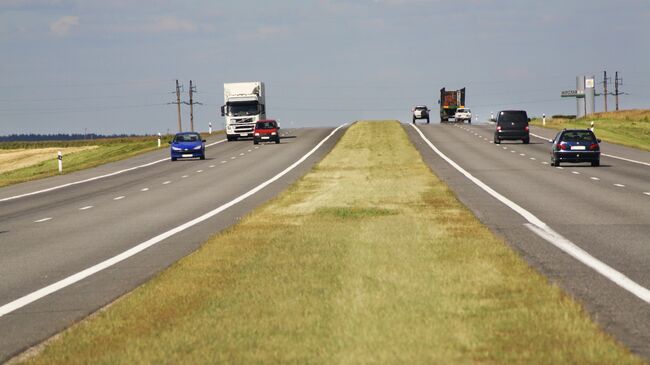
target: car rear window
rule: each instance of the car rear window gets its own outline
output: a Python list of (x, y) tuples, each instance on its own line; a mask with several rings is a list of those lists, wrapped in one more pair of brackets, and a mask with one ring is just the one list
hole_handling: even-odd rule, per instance
[(498, 123), (511, 123), (513, 122), (517, 124), (528, 124), (528, 119), (526, 111), (501, 111), (498, 117)]
[(593, 134), (589, 131), (565, 131), (561, 137), (561, 141), (570, 142), (593, 142), (596, 140)]
[(195, 142), (200, 140), (200, 136), (197, 134), (184, 134), (182, 135), (177, 135), (175, 139), (176, 139), (177, 142)]

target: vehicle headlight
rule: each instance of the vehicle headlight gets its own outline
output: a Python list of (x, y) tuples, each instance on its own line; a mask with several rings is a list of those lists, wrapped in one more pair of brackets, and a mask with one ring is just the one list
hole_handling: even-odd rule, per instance
[(260, 136), (260, 133), (254, 133), (255, 136)]
[(199, 150), (203, 147), (200, 145), (197, 146), (192, 149), (197, 150)]
[(277, 133), (276, 132), (272, 132), (271, 135), (276, 135)]
[(171, 149), (175, 151), (180, 151), (183, 149), (176, 147), (172, 146)]

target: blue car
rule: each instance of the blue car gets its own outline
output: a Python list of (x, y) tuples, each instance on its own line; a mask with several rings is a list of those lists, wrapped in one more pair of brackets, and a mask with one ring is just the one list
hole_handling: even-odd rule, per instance
[(587, 162), (594, 166), (600, 166), (600, 148), (599, 144), (601, 140), (597, 138), (591, 130), (587, 129), (581, 129), (567, 130), (565, 129), (558, 133), (554, 139), (549, 141), (552, 145), (551, 154), (551, 166), (560, 166), (561, 163), (567, 162), (574, 163)]
[(171, 160), (175, 161), (179, 158), (200, 158), (201, 160), (205, 160), (205, 140), (202, 139), (199, 133), (193, 132), (185, 132), (181, 133), (177, 133), (174, 137), (173, 140), (169, 142), (171, 145)]

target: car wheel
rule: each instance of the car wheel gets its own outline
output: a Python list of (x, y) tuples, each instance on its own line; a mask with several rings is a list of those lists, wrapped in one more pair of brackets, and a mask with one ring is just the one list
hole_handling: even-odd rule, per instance
[(529, 138), (525, 138), (524, 140), (523, 138), (523, 143), (525, 144), (529, 144), (530, 140)]
[(600, 161), (599, 160), (591, 162), (591, 166), (595, 167), (600, 166)]
[(171, 156), (171, 161), (176, 161), (177, 159), (178, 158), (172, 157)]
[(280, 139), (278, 136), (275, 141), (276, 144), (280, 144)]
[(259, 144), (259, 141), (254, 139), (253, 142), (255, 145)]
[(554, 165), (555, 167), (559, 167), (560, 165), (560, 161), (558, 160), (556, 160)]
[(200, 160), (205, 160), (205, 155), (201, 155), (200, 158)]
[(500, 144), (500, 142), (501, 142), (499, 138), (495, 137), (494, 140), (494, 144)]

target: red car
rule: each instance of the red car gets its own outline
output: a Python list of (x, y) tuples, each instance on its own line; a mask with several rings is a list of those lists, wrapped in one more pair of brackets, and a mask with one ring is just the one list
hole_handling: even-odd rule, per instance
[(279, 130), (280, 128), (275, 120), (259, 120), (255, 126), (254, 131), (253, 144), (258, 144), (261, 140), (262, 142), (269, 141), (275, 141), (276, 145), (280, 143), (280, 139)]

